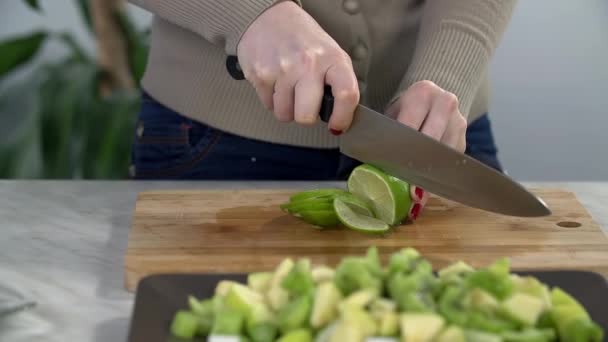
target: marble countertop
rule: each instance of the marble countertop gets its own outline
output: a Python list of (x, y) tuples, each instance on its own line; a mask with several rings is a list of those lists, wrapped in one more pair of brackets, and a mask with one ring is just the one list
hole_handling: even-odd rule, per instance
[[(122, 264), (135, 200), (138, 192), (155, 189), (280, 188), (306, 188), (337, 185), (336, 183), (290, 182), (185, 182), (23, 181), (0, 181), (0, 302), (7, 296), (36, 302), (35, 307), (10, 314), (0, 314), (0, 341), (20, 342), (25, 341), (126, 341), (134, 296), (124, 290)], [(608, 232), (608, 182), (602, 183), (526, 183), (525, 186), (544, 187), (558, 187), (572, 190), (605, 232)]]

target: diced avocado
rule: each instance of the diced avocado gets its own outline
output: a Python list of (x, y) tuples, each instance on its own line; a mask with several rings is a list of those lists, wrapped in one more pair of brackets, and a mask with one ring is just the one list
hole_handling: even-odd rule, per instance
[(465, 334), (466, 340), (468, 342), (503, 342), (503, 340), (501, 336), (495, 334), (474, 330), (465, 330)]
[(282, 282), (284, 279), (294, 266), (293, 260), (289, 258), (286, 258), (278, 265), (275, 271), (271, 280), (269, 289), (267, 294), (267, 298), (268, 302), (273, 310), (277, 311), (281, 309), (288, 302), (289, 298), (289, 292), (282, 287)]
[(399, 329), (399, 317), (397, 313), (389, 311), (386, 311), (379, 316), (378, 325), (378, 334), (382, 336), (397, 336)]
[(238, 312), (229, 310), (224, 310), (215, 315), (213, 326), (211, 330), (211, 335), (240, 335), (243, 329), (244, 321), (244, 316)]
[(588, 315), (585, 311), (581, 311), (582, 307), (569, 302), (569, 304), (564, 304), (553, 307), (550, 312), (551, 320), (557, 328), (560, 340), (567, 341), (601, 341), (603, 338), (603, 331), (596, 324), (592, 322)]
[(407, 248), (401, 250), (390, 257), (388, 269), (388, 274), (392, 275), (396, 273), (407, 273), (411, 272), (416, 265), (421, 259), (421, 257), (418, 251), (412, 248)]
[(216, 286), (215, 291), (215, 295), (218, 296), (226, 296), (234, 284), (240, 284), (234, 281), (226, 280), (221, 280)]
[(396, 311), (397, 305), (393, 300), (382, 298), (377, 298), (371, 302), (370, 311), (373, 313), (377, 313), (392, 312)]
[(198, 325), (199, 317), (191, 312), (182, 310), (176, 313), (171, 324), (171, 328), (170, 328), (172, 335), (177, 337), (186, 339), (190, 339), (194, 337), (198, 329)]
[(245, 340), (240, 336), (236, 336), (216, 335), (211, 335), (207, 338), (207, 342), (245, 342)]
[(264, 300), (262, 296), (258, 293), (243, 285), (235, 283), (230, 288), (230, 289), (226, 295), (224, 302), (226, 307), (240, 313), (244, 316), (248, 316), (253, 309), (254, 306), (259, 306), (264, 305)]
[(441, 332), (437, 338), (436, 338), (435, 342), (467, 342), (464, 331), (463, 329), (457, 326), (449, 326)]
[(466, 281), (467, 286), (471, 289), (477, 287), (485, 290), (493, 295), (500, 300), (503, 300), (511, 295), (513, 287), (509, 272), (510, 264), (509, 260), (503, 257), (485, 269), (481, 269), (474, 272), (467, 276)]
[(248, 275), (247, 283), (250, 288), (260, 293), (264, 293), (268, 291), (273, 274), (272, 272), (255, 272), (257, 273), (252, 273)]
[(288, 291), (289, 295), (293, 297), (312, 293), (314, 289), (314, 284), (310, 270), (310, 261), (307, 259), (299, 260), (285, 277), (281, 283), (281, 287)]
[(276, 322), (276, 318), (266, 305), (264, 304), (254, 306), (246, 320), (246, 329), (253, 342), (272, 342), (276, 337), (278, 330)]
[(188, 299), (188, 303), (191, 311), (197, 315), (205, 317), (211, 315), (213, 315), (213, 303), (211, 299), (203, 300), (204, 301), (199, 301), (193, 296), (189, 296)]
[(224, 297), (220, 296), (215, 296), (211, 299), (212, 303), (213, 314), (216, 315), (217, 315), (224, 310), (225, 305), (224, 302), (225, 302)]
[(560, 288), (554, 287), (550, 294), (552, 306), (561, 306), (568, 305), (566, 306), (576, 307), (580, 313), (582, 315), (588, 318), (589, 316), (583, 306), (574, 298)]
[(317, 266), (319, 267), (314, 267), (311, 272), (313, 280), (315, 284), (319, 284), (324, 282), (333, 280), (333, 279), (335, 272), (332, 268), (325, 266)]
[(283, 280), (287, 275), (291, 271), (295, 264), (291, 258), (286, 258), (278, 265), (272, 277), (270, 286), (272, 287), (276, 287), (280, 286)]
[(436, 314), (430, 313), (405, 313), (401, 315), (400, 320), (402, 342), (419, 342), (432, 341), (439, 333), (442, 329), (445, 323), (444, 318)]
[(342, 297), (340, 292), (333, 282), (325, 282), (318, 287), (315, 293), (313, 308), (310, 323), (313, 328), (319, 328), (333, 321), (337, 316), (337, 310), (338, 304)]
[(278, 334), (278, 329), (276, 325), (272, 323), (260, 323), (256, 324), (247, 326), (247, 333), (251, 338), (252, 342), (273, 342)]
[(464, 300), (465, 307), (481, 311), (487, 313), (492, 313), (496, 311), (499, 307), (499, 302), (493, 295), (486, 291), (479, 288), (475, 288), (467, 294)]
[(544, 310), (544, 304), (542, 300), (536, 297), (522, 293), (515, 293), (502, 303), (502, 308), (507, 315), (513, 319), (527, 326), (534, 326)]
[(297, 329), (291, 331), (280, 338), (277, 342), (312, 342), (312, 332), (308, 329)]
[(329, 342), (347, 342), (345, 341), (354, 342), (363, 342), (365, 338), (362, 331), (360, 326), (355, 323), (343, 321), (339, 321), (337, 324), (330, 337)]
[(351, 306), (357, 308), (364, 308), (374, 300), (378, 297), (378, 292), (374, 289), (363, 289), (365, 290), (360, 290), (353, 293), (343, 300), (339, 305), (344, 307)]
[(526, 276), (524, 277), (513, 274), (509, 277), (511, 277), (514, 292), (519, 292), (531, 295), (537, 297), (543, 301), (546, 310), (551, 307), (551, 299), (549, 291), (547, 286), (543, 284), (535, 278), (531, 276)]
[(338, 321), (334, 321), (317, 332), (315, 339), (315, 342), (329, 342), (332, 335), (334, 331), (338, 324)]
[(360, 289), (374, 289), (380, 292), (382, 288), (382, 280), (380, 274), (376, 274), (368, 261), (365, 258), (345, 257), (339, 265), (334, 276), (334, 282), (344, 295), (348, 295)]
[(277, 315), (278, 325), (281, 331), (285, 333), (285, 332), (305, 327), (308, 322), (311, 310), (311, 300), (309, 296), (301, 296), (284, 306)]
[(554, 329), (531, 329), (527, 329), (520, 331), (508, 331), (501, 334), (502, 337), (505, 342), (547, 342), (555, 340), (556, 336)]
[(363, 337), (369, 337), (374, 335), (377, 333), (378, 329), (377, 325), (375, 321), (371, 316), (371, 315), (362, 309), (353, 307), (348, 307), (341, 311), (341, 317), (343, 322), (350, 325), (354, 325), (358, 326), (360, 330)]
[(278, 311), (282, 308), (288, 303), (289, 299), (289, 294), (286, 290), (281, 287), (272, 287), (267, 294), (267, 300), (270, 306), (273, 310)]
[(469, 274), (475, 271), (475, 269), (466, 263), (462, 261), (458, 261), (438, 271), (439, 278), (447, 278), (455, 276), (460, 276), (465, 274)]

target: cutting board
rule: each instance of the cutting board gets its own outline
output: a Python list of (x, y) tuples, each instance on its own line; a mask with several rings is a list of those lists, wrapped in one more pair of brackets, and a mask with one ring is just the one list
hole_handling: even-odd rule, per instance
[(295, 190), (158, 191), (140, 193), (135, 207), (125, 260), (125, 280), (127, 289), (134, 290), (142, 277), (152, 274), (173, 273), (217, 273), (271, 270), (285, 257), (308, 257), (315, 263), (334, 265), (344, 256), (364, 253), (366, 248), (373, 245), (377, 246), (383, 259), (398, 249), (408, 246), (415, 247), (438, 268), (461, 259), (477, 267), (482, 267), (501, 257), (509, 257), (515, 270), (586, 270), (608, 275), (608, 239), (571, 192), (555, 189), (532, 190), (544, 199), (552, 210), (554, 215), (541, 218), (517, 218), (498, 215), (467, 207), (439, 198), (431, 198), (418, 221), (399, 226), (385, 236), (375, 236), (345, 229), (317, 230), (297, 219), (282, 212), (277, 205), (286, 201)]

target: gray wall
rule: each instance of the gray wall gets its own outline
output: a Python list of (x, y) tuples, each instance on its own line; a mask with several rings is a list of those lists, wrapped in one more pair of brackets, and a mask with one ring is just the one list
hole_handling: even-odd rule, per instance
[(604, 0), (520, 0), (516, 12), (491, 65), (490, 73), (493, 83), (493, 99), (491, 110), (502, 160), (511, 176), (523, 180), (608, 180), (608, 143), (606, 136), (608, 125), (608, 1)]
[[(605, 137), (608, 123), (608, 0), (520, 0), (511, 24), (491, 64), (490, 73), (493, 83), (493, 98), (491, 113), (502, 160), (511, 175), (520, 180), (608, 180), (608, 143)], [(0, 38), (38, 26), (75, 31), (79, 39), (92, 49), (92, 43), (82, 26), (71, 0), (42, 0), (44, 15), (32, 13), (15, 1), (0, 1)], [(132, 12), (142, 26), (148, 21), (150, 15), (132, 7)], [(47, 46), (42, 59), (61, 53), (61, 46)]]

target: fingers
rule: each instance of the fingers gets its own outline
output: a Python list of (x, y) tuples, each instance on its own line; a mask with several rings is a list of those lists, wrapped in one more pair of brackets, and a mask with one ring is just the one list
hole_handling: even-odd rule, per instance
[(423, 133), (437, 140), (440, 140), (447, 128), (452, 116), (458, 115), (458, 101), (455, 95), (449, 92), (441, 91), (441, 93), (436, 94), (431, 105), (431, 109), (420, 130)]
[(295, 87), (294, 118), (297, 123), (305, 125), (311, 125), (317, 122), (319, 114), (321, 102), (324, 86), (322, 76), (318, 74), (311, 73), (306, 75), (298, 81)]
[(419, 131), (431, 110), (436, 97), (444, 91), (432, 82), (428, 81), (421, 81), (414, 84), (404, 92), (399, 101), (399, 115), (397, 116), (397, 120), (402, 123)]
[(271, 71), (271, 69), (267, 68), (257, 68), (252, 75), (246, 75), (256, 91), (256, 92), (262, 103), (268, 110), (273, 111), (274, 103), (273, 96), (275, 84), (276, 76), (276, 72)]
[(450, 146), (461, 152), (464, 152), (466, 148), (466, 137), (467, 121), (459, 112), (451, 116), (450, 121), (446, 130), (440, 140), (449, 146)]
[(350, 62), (345, 57), (344, 60), (330, 66), (325, 76), (325, 82), (331, 86), (334, 99), (334, 105), (332, 114), (328, 125), (331, 130), (341, 132), (347, 130), (351, 125), (354, 111), (359, 102), (360, 96), (357, 80)]
[(275, 116), (279, 121), (284, 122), (290, 122), (294, 120), (294, 110), (295, 96), (294, 81), (288, 78), (284, 77), (277, 80), (275, 85), (273, 97), (273, 108)]

